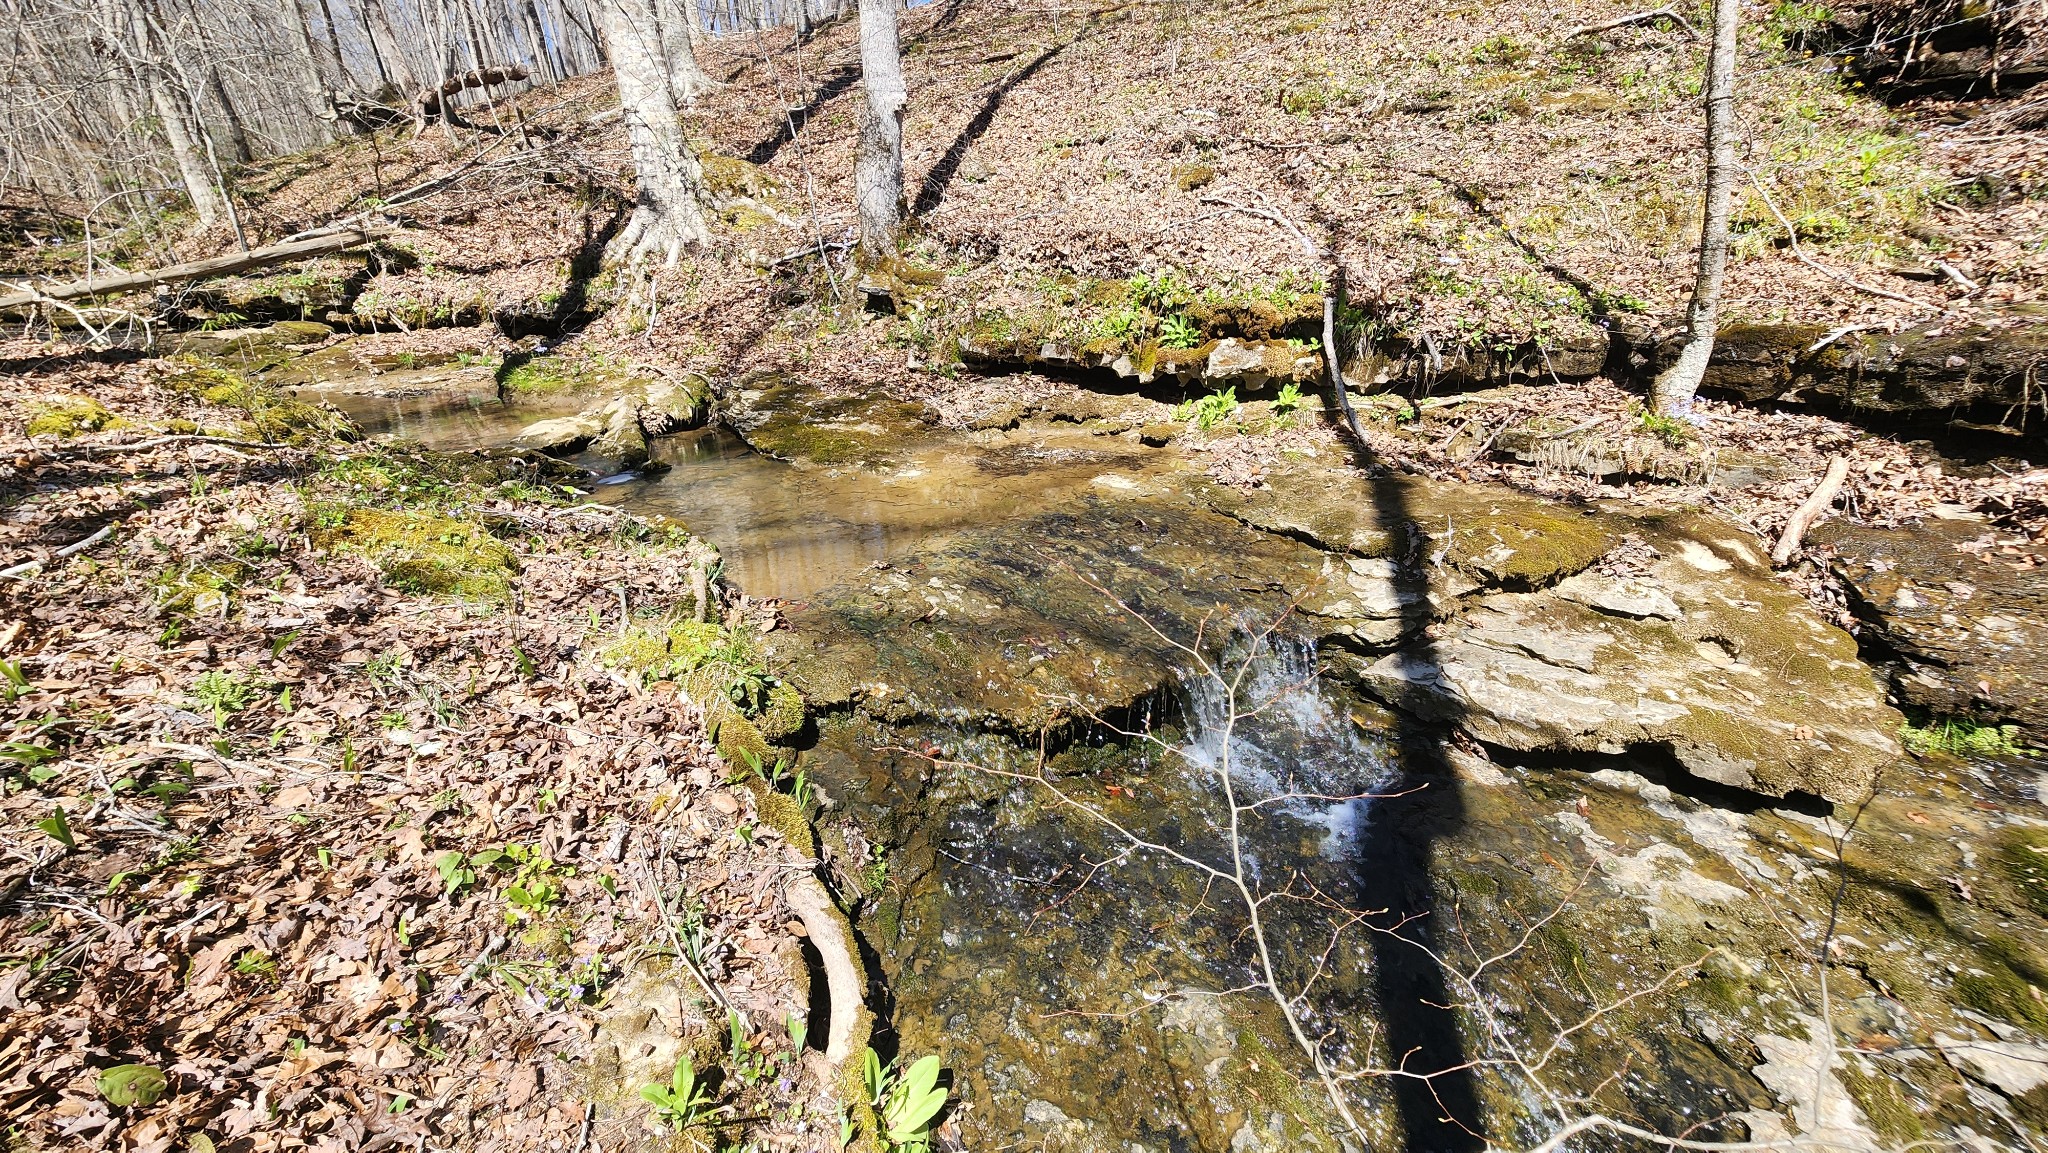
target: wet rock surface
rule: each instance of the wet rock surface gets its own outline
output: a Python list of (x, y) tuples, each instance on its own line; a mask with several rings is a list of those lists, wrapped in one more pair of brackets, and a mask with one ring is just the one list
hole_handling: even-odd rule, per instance
[(696, 380), (646, 379), (574, 415), (541, 420), (524, 427), (513, 440), (513, 448), (564, 455), (587, 449), (598, 457), (630, 468), (644, 464), (650, 459), (649, 439), (701, 427), (708, 412), (709, 387), (701, 378)]
[(1997, 534), (1977, 520), (1930, 520), (1904, 530), (1885, 530), (1838, 522), (1822, 525), (1813, 538), (1833, 551), (1831, 568), (1851, 594), (1850, 607), (1865, 629), (1866, 646), (1888, 666), (1893, 687), (1902, 701), (1936, 715), (2016, 724), (2033, 743), (2048, 742), (2048, 602), (2048, 571), (2013, 567), (1988, 547)]

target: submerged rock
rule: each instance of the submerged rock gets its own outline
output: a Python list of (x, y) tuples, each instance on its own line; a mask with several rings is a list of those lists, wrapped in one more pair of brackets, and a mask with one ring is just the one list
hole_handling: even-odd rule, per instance
[(1981, 520), (1930, 520), (1905, 530), (1885, 530), (1838, 522), (1821, 526), (1812, 539), (1833, 550), (1832, 569), (1850, 593), (1850, 608), (1865, 627), (1869, 647), (1888, 659), (1893, 687), (1902, 701), (1934, 714), (2016, 724), (2034, 743), (2048, 743), (2048, 570), (2018, 568), (2001, 560), (1990, 546), (1995, 532)]

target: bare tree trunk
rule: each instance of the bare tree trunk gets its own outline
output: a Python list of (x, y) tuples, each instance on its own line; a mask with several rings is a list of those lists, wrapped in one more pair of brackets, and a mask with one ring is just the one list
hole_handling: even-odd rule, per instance
[(330, 85), (323, 79), (321, 64), (313, 42), (310, 27), (297, 0), (281, 0), (281, 12), (288, 37), (298, 59), (300, 75), (300, 89), (310, 111), (331, 117), (334, 112)]
[[(326, 34), (321, 45), (323, 52), (323, 63), (329, 70), (325, 75), (331, 89), (337, 87), (344, 89), (351, 87), (351, 76), (344, 62), (338, 29), (328, 0), (318, 0), (320, 11)], [(381, 60), (377, 61), (380, 80), (389, 80), (384, 74)], [(375, 48), (373, 43), (371, 52), (375, 57)]]
[(1736, 116), (1734, 82), (1740, 0), (1715, 0), (1711, 45), (1706, 82), (1707, 117), (1703, 215), (1696, 281), (1687, 314), (1686, 339), (1676, 362), (1656, 379), (1652, 388), (1652, 408), (1662, 416), (1683, 416), (1689, 412), (1710, 361), (1717, 333), (1719, 297), (1727, 263), (1732, 193), (1735, 176)]
[[(637, 193), (634, 213), (615, 241), (608, 257), (636, 264), (655, 256), (666, 266), (673, 266), (684, 247), (709, 238), (703, 205), (708, 198), (698, 160), (683, 134), (672, 78), (678, 70), (666, 55), (675, 38), (664, 36), (656, 0), (603, 0), (601, 7), (636, 174)], [(689, 50), (686, 30), (680, 39), (684, 50)], [(693, 55), (687, 68), (696, 69)]]
[(205, 82), (209, 95), (220, 108), (223, 122), (227, 130), (230, 152), (236, 164), (248, 164), (254, 157), (254, 152), (242, 117), (226, 89), (217, 66), (210, 63), (205, 66)]
[(904, 212), (904, 178), (902, 152), (902, 127), (908, 95), (902, 71), (896, 0), (859, 0), (860, 53), (865, 101), (861, 129), (861, 146), (856, 164), (855, 179), (861, 254), (869, 260), (894, 255), (897, 251)]
[(401, 49), (382, 0), (363, 0), (363, 9), (373, 46), (384, 65), (388, 80), (401, 86), (409, 96), (420, 85)]
[(697, 62), (686, 10), (695, 0), (655, 0), (654, 7), (660, 26), (663, 52), (667, 62), (673, 98), (679, 107), (689, 103), (699, 94), (713, 87), (713, 83)]

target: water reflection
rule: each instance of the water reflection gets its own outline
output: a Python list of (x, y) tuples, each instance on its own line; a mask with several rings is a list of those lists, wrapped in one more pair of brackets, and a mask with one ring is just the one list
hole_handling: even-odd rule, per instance
[[(895, 469), (805, 468), (763, 457), (720, 428), (654, 441), (655, 460), (670, 467), (651, 476), (594, 476), (585, 484), (594, 499), (674, 518), (719, 547), (726, 564), (725, 578), (750, 595), (798, 600), (907, 552), (942, 545), (962, 530), (1050, 509), (1091, 489), (1126, 491), (1142, 486), (1146, 473), (1177, 466), (1128, 442), (1076, 432), (1036, 433), (1029, 442), (936, 436), (908, 445)], [(528, 422), (575, 409), (573, 399), (548, 407), (500, 402), (487, 371), (452, 371), (431, 377), (393, 373), (380, 380), (379, 394), (317, 388), (304, 394), (341, 407), (371, 435), (412, 440), (440, 450), (501, 450)], [(595, 472), (608, 472), (604, 462), (586, 457), (576, 461)]]

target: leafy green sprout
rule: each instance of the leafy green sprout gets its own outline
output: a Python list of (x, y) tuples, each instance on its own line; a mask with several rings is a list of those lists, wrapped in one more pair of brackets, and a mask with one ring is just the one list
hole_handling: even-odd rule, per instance
[(930, 1149), (932, 1123), (947, 1101), (948, 1091), (937, 1084), (941, 1069), (939, 1058), (930, 1054), (915, 1062), (908, 1071), (898, 1076), (892, 1064), (885, 1067), (871, 1048), (864, 1052), (862, 1074), (872, 1103), (880, 1115), (884, 1131), (882, 1135), (892, 1149), (922, 1152)]
[(27, 677), (19, 660), (9, 661), (0, 659), (0, 678), (4, 678), (4, 684), (0, 684), (0, 697), (4, 697), (5, 703), (12, 704), (21, 697), (36, 691), (36, 687)]
[(1279, 390), (1272, 403), (1273, 412), (1284, 415), (1294, 412), (1303, 402), (1303, 395), (1297, 383), (1289, 380)]
[(2017, 727), (2012, 725), (1985, 725), (1961, 718), (1944, 718), (1932, 722), (1923, 727), (1908, 724), (1901, 729), (1901, 742), (1914, 754), (1944, 753), (1956, 756), (1998, 757), (2023, 755), (2026, 751), (2019, 739)]
[(1203, 335), (1198, 325), (1184, 315), (1176, 314), (1167, 317), (1161, 324), (1161, 344), (1168, 348), (1183, 349), (1195, 348), (1201, 344)]
[(200, 675), (194, 682), (189, 694), (195, 703), (212, 711), (216, 727), (220, 726), (228, 716), (249, 706), (257, 695), (255, 686), (242, 674), (211, 670)]
[(1232, 386), (1193, 401), (1186, 402), (1173, 409), (1176, 420), (1194, 419), (1199, 428), (1205, 431), (1228, 419), (1237, 411), (1239, 404)]
[(639, 1091), (641, 1098), (653, 1107), (655, 1114), (674, 1130), (680, 1132), (704, 1123), (712, 1111), (710, 1094), (700, 1081), (689, 1056), (685, 1054), (677, 1059), (669, 1084), (644, 1084)]

